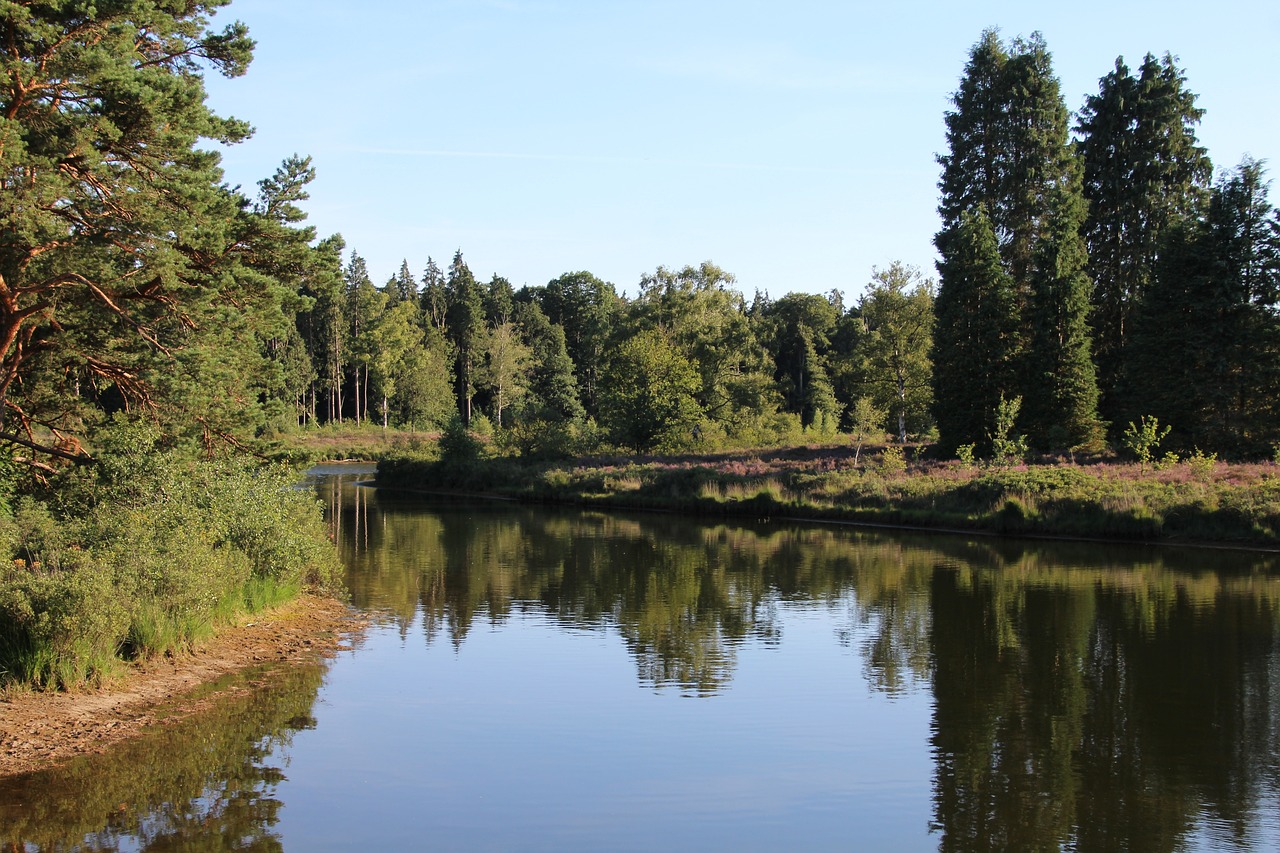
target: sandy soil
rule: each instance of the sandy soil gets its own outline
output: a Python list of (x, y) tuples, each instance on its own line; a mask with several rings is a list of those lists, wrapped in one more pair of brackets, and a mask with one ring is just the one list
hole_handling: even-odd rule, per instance
[(82, 754), (97, 753), (154, 725), (172, 722), (200, 709), (211, 700), (208, 692), (199, 688), (223, 676), (262, 663), (293, 660), (310, 661), (348, 648), (365, 623), (344, 604), (334, 599), (307, 595), (279, 609), (254, 616), (251, 620), (223, 631), (194, 653), (130, 666), (122, 677), (102, 688), (68, 693), (17, 691), (0, 694), (0, 777), (45, 769)]

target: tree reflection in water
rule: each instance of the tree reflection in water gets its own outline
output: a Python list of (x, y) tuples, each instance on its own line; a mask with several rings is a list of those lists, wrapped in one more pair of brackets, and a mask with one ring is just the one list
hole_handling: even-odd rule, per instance
[(1274, 558), (1211, 552), (867, 533), (848, 528), (730, 522), (695, 523), (668, 515), (629, 516), (423, 500), (368, 491), (339, 511), (356, 603), (382, 610), (403, 627), (421, 617), (430, 643), (443, 636), (460, 646), (476, 623), (500, 624), (514, 613), (535, 611), (572, 630), (615, 631), (624, 639), (642, 685), (708, 697), (729, 689), (743, 643), (776, 645), (784, 641), (780, 608), (834, 608), (849, 614), (836, 639), (860, 655), (868, 685), (891, 696), (921, 688), (933, 694), (934, 827), (944, 850), (1133, 849), (1172, 851), (1191, 843), (1192, 826), (1234, 845), (1277, 809), (1280, 788), (1277, 647), (1280, 589)]
[(58, 769), (0, 781), (0, 846), (15, 850), (225, 850), (233, 840), (235, 849), (270, 851), (282, 849), (274, 829), (281, 806), (273, 791), (285, 777), (280, 754), (295, 732), (315, 726), (311, 711), (326, 668), (325, 663), (285, 666), (222, 680), (213, 707), (173, 723), (157, 726), (152, 733), (101, 754), (78, 759)]

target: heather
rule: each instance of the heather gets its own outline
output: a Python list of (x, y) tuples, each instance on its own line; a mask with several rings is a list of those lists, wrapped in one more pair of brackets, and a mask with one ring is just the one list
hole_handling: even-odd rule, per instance
[(870, 450), (834, 444), (723, 453), (658, 456), (600, 456), (553, 462), (504, 457), (431, 460), (400, 457), (379, 463), (380, 485), (412, 489), (482, 493), (527, 500), (625, 508), (664, 509), (698, 514), (806, 518), (1008, 534), (1155, 541), (1214, 542), (1273, 548), (1280, 537), (1280, 467), (1272, 463), (1230, 463), (1194, 458), (1155, 467), (1112, 461), (1079, 463), (1064, 459), (1004, 466), (981, 462), (937, 461), (894, 445)]

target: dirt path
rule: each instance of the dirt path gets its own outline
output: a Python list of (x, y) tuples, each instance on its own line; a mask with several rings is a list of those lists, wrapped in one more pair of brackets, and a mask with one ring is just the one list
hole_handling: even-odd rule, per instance
[(158, 722), (170, 722), (196, 711), (211, 701), (207, 692), (197, 689), (228, 674), (259, 664), (293, 660), (304, 661), (332, 655), (349, 647), (365, 623), (340, 601), (305, 594), (294, 602), (225, 630), (193, 654), (153, 661), (131, 667), (124, 677), (108, 687), (72, 693), (41, 693), (15, 690), (0, 696), (0, 777), (46, 769), (80, 754), (98, 753)]

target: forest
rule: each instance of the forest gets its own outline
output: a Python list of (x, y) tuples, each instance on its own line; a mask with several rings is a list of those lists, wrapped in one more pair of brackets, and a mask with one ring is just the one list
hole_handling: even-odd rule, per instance
[[(245, 140), (251, 126), (207, 106), (204, 75), (242, 76), (255, 46), (242, 23), (212, 29), (210, 14), (230, 1), (107, 4), (7, 3), (0, 14), (0, 330), (0, 541), (10, 557), (0, 584), (0, 669), (36, 683), (71, 684), (104, 670), (120, 652), (143, 656), (193, 642), (214, 618), (334, 576), (314, 510), (250, 473), (295, 448), (299, 437), (345, 424), (483, 442), (490, 452), (532, 459), (607, 452), (701, 451), (829, 441), (907, 445), (938, 458), (1138, 454), (1161, 450), (1257, 461), (1280, 455), (1280, 222), (1262, 163), (1249, 160), (1216, 172), (1195, 133), (1203, 113), (1173, 57), (1147, 55), (1133, 71), (1120, 58), (1074, 115), (1064, 102), (1044, 39), (980, 35), (945, 115), (948, 151), (941, 156), (937, 277), (886, 258), (855, 300), (839, 292), (744, 295), (714, 262), (655, 268), (629, 290), (580, 270), (519, 290), (499, 274), (477, 279), (459, 248), (378, 283), (341, 235), (320, 236), (305, 221), (312, 160), (291, 155), (251, 193), (226, 184), (213, 145)], [(164, 566), (194, 567), (177, 579)]]
[[(968, 444), (989, 455), (1000, 407), (1018, 406), (1015, 429), (1039, 454), (1094, 453), (1121, 446), (1126, 427), (1148, 423), (1170, 428), (1165, 448), (1237, 458), (1270, 458), (1280, 437), (1279, 223), (1263, 165), (1250, 159), (1216, 174), (1194, 132), (1203, 114), (1172, 56), (1147, 55), (1133, 71), (1120, 58), (1073, 117), (1062, 99), (1047, 47), (1039, 36), (1003, 42), (990, 30), (974, 45), (946, 121), (949, 152), (941, 157), (938, 281), (896, 261), (872, 271), (861, 295), (847, 303), (841, 292), (743, 295), (732, 274), (710, 262), (678, 268), (658, 267), (635, 283), (630, 297), (586, 271), (568, 272), (542, 286), (514, 288), (500, 274), (479, 282), (458, 250), (445, 270), (429, 257), (420, 276), (407, 263), (381, 286), (371, 281), (362, 258), (335, 237), (317, 244), (296, 282), (297, 321), (263, 351), (281, 381), (258, 392), (290, 417), (277, 430), (349, 421), (441, 430), (453, 417), (517, 455), (585, 452), (607, 447), (645, 452), (753, 446), (846, 432), (890, 433), (900, 442), (935, 443), (944, 455)], [(300, 198), (310, 171), (306, 161), (291, 160), (263, 191)]]

